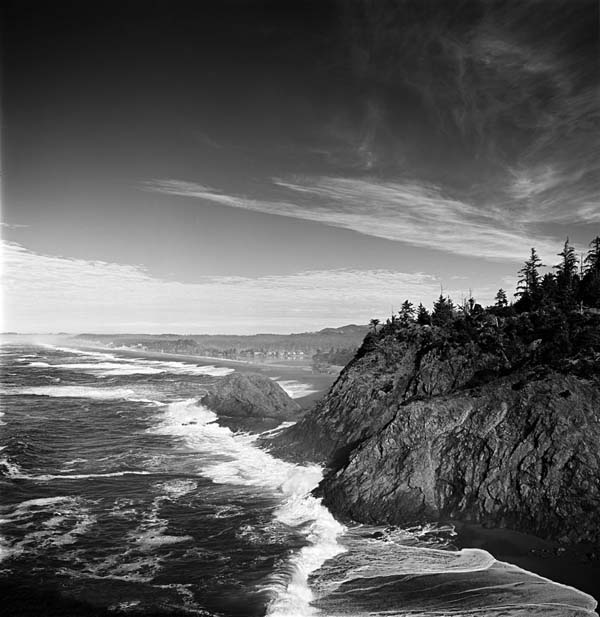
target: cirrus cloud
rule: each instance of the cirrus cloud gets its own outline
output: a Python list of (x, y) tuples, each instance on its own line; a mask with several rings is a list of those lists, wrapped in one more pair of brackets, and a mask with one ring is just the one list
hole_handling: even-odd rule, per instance
[(278, 197), (261, 199), (228, 194), (201, 184), (176, 180), (156, 180), (145, 184), (144, 189), (168, 194), (196, 198), (230, 207), (318, 222), (331, 226), (349, 229), (363, 234), (460, 255), (497, 261), (519, 262), (529, 247), (536, 246), (542, 256), (554, 254), (556, 242), (547, 237), (531, 234), (524, 225), (510, 219), (500, 210), (477, 207), (463, 200), (447, 196), (438, 187), (415, 182), (399, 182), (370, 179), (327, 177), (296, 177), (290, 180), (274, 179), (270, 188), (280, 189)]

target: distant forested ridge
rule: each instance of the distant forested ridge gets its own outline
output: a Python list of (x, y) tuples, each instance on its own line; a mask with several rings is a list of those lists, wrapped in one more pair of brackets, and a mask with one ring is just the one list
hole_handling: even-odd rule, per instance
[[(146, 351), (215, 357), (227, 359), (270, 360), (295, 360), (313, 362), (313, 357), (318, 357), (318, 364), (346, 364), (354, 355), (368, 330), (368, 325), (352, 325), (335, 328), (326, 328), (316, 332), (310, 332), (290, 334), (222, 335), (194, 335), (162, 334), (158, 335), (140, 334), (102, 334), (88, 333), (80, 334), (77, 338), (98, 344), (139, 349)], [(342, 354), (345, 361), (341, 362)]]

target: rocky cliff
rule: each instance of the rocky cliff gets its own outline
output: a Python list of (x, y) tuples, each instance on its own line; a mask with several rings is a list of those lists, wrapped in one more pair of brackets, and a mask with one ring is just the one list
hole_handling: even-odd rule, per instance
[(600, 438), (599, 321), (595, 316), (565, 318), (531, 314), (502, 320), (489, 315), (458, 320), (443, 327), (393, 323), (369, 338), (317, 408), (271, 444), (280, 454), (291, 449), (300, 457), (325, 462), (330, 469), (319, 489), (327, 505), (339, 515), (366, 522), (407, 524), (418, 521), (453, 517), (507, 527), (565, 541), (600, 543)]

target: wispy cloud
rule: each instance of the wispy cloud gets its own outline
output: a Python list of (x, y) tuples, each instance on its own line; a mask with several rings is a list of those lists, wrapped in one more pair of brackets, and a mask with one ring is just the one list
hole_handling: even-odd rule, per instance
[(5, 222), (0, 222), (0, 227), (2, 227), (8, 229), (14, 229), (25, 228), (29, 227), (28, 225), (20, 224), (13, 224)]
[(302, 177), (290, 180), (276, 179), (272, 183), (281, 190), (281, 199), (258, 199), (237, 195), (229, 195), (202, 185), (174, 180), (158, 180), (146, 184), (145, 188), (164, 193), (198, 198), (232, 207), (313, 221), (411, 245), (444, 251), (455, 254), (498, 261), (520, 261), (527, 248), (535, 245), (542, 254), (555, 253), (555, 244), (548, 238), (530, 235), (524, 226), (506, 219), (504, 213), (476, 207), (465, 201), (446, 196), (437, 186), (406, 182), (389, 182), (372, 179), (357, 179), (326, 177)]
[[(258, 331), (286, 332), (316, 329), (348, 323), (366, 323), (373, 316), (384, 317), (389, 313), (391, 304), (397, 305), (406, 298), (429, 305), (439, 293), (439, 283), (433, 275), (385, 270), (339, 270), (302, 272), (288, 276), (240, 277), (206, 277), (195, 283), (184, 283), (158, 279), (136, 266), (44, 255), (33, 252), (16, 243), (3, 243), (5, 329), (24, 331), (132, 331), (225, 332), (250, 333)], [(492, 290), (482, 290), (477, 296), (485, 301), (491, 300)], [(460, 291), (446, 290), (460, 300)]]
[(511, 170), (513, 179), (508, 188), (508, 194), (514, 198), (519, 208), (518, 220), (527, 223), (545, 222), (594, 224), (600, 222), (600, 164), (596, 163), (595, 167), (587, 165), (578, 166), (551, 164), (538, 165), (523, 169)]

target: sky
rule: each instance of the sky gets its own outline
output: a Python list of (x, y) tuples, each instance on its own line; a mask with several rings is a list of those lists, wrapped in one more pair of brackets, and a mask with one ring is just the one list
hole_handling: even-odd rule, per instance
[(228, 0), (193, 2), (108, 0), (103, 2), (9, 2), (2, 19), (2, 160), (3, 330), (26, 332), (136, 332), (223, 333), (297, 332), (385, 318), (406, 299), (430, 306), (441, 290), (459, 303), (471, 293), (482, 304), (491, 303), (499, 286), (513, 292), (518, 270), (533, 246), (551, 268), (567, 236), (580, 252), (600, 230), (600, 128), (598, 3), (594, 0), (390, 0), (286, 1)]

